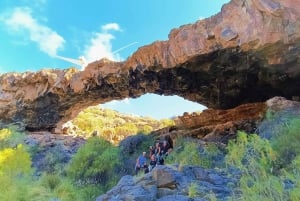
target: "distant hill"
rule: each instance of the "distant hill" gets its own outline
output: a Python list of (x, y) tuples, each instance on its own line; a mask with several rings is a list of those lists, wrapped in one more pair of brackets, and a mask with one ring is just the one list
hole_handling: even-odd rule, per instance
[(101, 106), (93, 106), (86, 109), (79, 113), (77, 117), (71, 121), (66, 123), (63, 128), (63, 132), (66, 134), (77, 135), (85, 137), (89, 137), (93, 135), (97, 135), (103, 137), (112, 143), (117, 144), (118, 142), (131, 135), (134, 135), (138, 133), (148, 134), (152, 131), (157, 130), (163, 128), (167, 126), (174, 125), (174, 121), (170, 119), (157, 120), (150, 117), (141, 117), (136, 115), (128, 114), (123, 114), (118, 112), (114, 110), (102, 108)]

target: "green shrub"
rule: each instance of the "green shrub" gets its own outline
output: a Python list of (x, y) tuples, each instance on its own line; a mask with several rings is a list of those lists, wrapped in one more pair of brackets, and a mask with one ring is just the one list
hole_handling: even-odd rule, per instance
[(76, 200), (80, 201), (82, 200), (78, 198), (79, 196), (77, 192), (77, 190), (71, 182), (66, 179), (63, 179), (56, 188), (55, 188), (53, 193), (55, 197), (59, 198), (59, 200), (66, 201), (76, 201)]
[(225, 159), (227, 165), (236, 168), (240, 169), (242, 173), (239, 183), (239, 188), (241, 192), (241, 195), (236, 197), (235, 199), (251, 201), (258, 200), (286, 200), (284, 189), (282, 182), (280, 178), (272, 174), (273, 166), (276, 158), (276, 154), (273, 150), (268, 140), (260, 138), (260, 137), (254, 134), (248, 135), (240, 131), (237, 136), (236, 140), (231, 140), (227, 147), (228, 152)]
[(47, 173), (53, 174), (58, 173), (56, 174), (63, 172), (64, 168), (66, 164), (66, 155), (61, 153), (65, 150), (63, 150), (63, 146), (62, 144), (58, 144), (54, 147), (48, 148), (51, 149), (47, 151), (44, 159), (44, 163), (42, 169)]
[(21, 145), (18, 145), (16, 149), (10, 148), (6, 148), (0, 151), (0, 176), (5, 175), (11, 177), (12, 179), (16, 177), (21, 175), (28, 174), (31, 172), (31, 159), (29, 153), (25, 150), (24, 146), (20, 144)]
[(79, 201), (76, 189), (75, 188), (70, 181), (65, 178), (60, 176), (61, 175), (49, 174), (45, 174), (37, 181), (29, 185), (28, 186), (28, 199), (26, 200), (35, 201), (46, 201), (53, 200), (70, 201), (74, 201), (78, 200)]
[(296, 156), (300, 155), (300, 145), (299, 147), (300, 141), (300, 118), (290, 118), (287, 124), (280, 126), (277, 131), (278, 133), (271, 139), (272, 145), (272, 146), (276, 151), (279, 155), (277, 163), (282, 167), (283, 167), (287, 164), (289, 164), (293, 161)]
[(216, 156), (222, 155), (223, 158), (223, 156), (222, 152), (219, 149), (216, 144), (212, 143), (208, 143), (207, 145), (203, 145), (201, 146), (187, 138), (177, 138), (174, 150), (170, 153), (166, 160), (167, 164), (177, 164), (181, 167), (185, 165), (197, 165), (206, 168), (210, 168), (214, 165), (212, 161), (217, 159)]
[(32, 183), (31, 176), (32, 171), (31, 168), (31, 161), (30, 156), (25, 149), (23, 145), (19, 144), (16, 148), (6, 148), (0, 151), (0, 193), (0, 200), (21, 201), (25, 201), (29, 200), (28, 197), (28, 192), (29, 188)]
[(23, 144), (24, 142), (25, 137), (24, 133), (18, 132), (13, 128), (5, 128), (0, 130), (0, 150), (6, 148), (11, 148), (15, 147), (19, 144)]
[(46, 174), (42, 176), (40, 180), (41, 180), (41, 184), (43, 187), (52, 191), (58, 187), (61, 183), (61, 179), (59, 175), (53, 174)]
[(284, 179), (290, 183), (294, 184), (293, 185), (293, 189), (292, 187), (288, 192), (289, 198), (293, 201), (300, 200), (300, 155), (298, 155), (286, 168), (282, 170), (282, 175), (283, 179)]
[(86, 144), (81, 147), (71, 161), (67, 169), (67, 174), (77, 185), (92, 184), (102, 184), (106, 188), (112, 187), (111, 185), (107, 186), (108, 180), (112, 180), (115, 174), (114, 172), (115, 168), (119, 165), (119, 152), (117, 147), (115, 147), (108, 142), (101, 138), (96, 137), (92, 137), (87, 140)]
[(227, 147), (228, 153), (225, 158), (227, 165), (231, 165), (240, 168), (244, 169), (250, 172), (255, 171), (261, 166), (261, 168), (266, 169), (270, 171), (276, 158), (276, 152), (272, 148), (268, 140), (260, 138), (258, 135), (254, 134), (249, 135), (243, 132), (238, 132), (236, 140), (230, 140)]
[(96, 200), (97, 197), (102, 194), (105, 193), (105, 190), (102, 189), (98, 186), (100, 185), (86, 185), (81, 188), (78, 188), (77, 191), (78, 197), (80, 201), (92, 201)]
[(197, 143), (190, 141), (186, 140), (188, 139), (181, 138), (176, 140), (176, 146), (174, 150), (175, 151), (172, 151), (166, 159), (166, 163), (171, 164), (179, 164), (179, 167), (181, 167), (185, 165), (197, 165), (202, 166), (203, 164), (203, 162), (200, 157), (199, 147)]

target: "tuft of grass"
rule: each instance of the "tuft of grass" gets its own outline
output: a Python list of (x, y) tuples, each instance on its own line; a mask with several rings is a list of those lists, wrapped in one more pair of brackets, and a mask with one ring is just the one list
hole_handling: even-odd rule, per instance
[(198, 188), (198, 184), (195, 182), (193, 182), (189, 185), (188, 190), (188, 197), (190, 198), (194, 198), (198, 197), (200, 193), (199, 194)]
[(45, 188), (51, 190), (49, 191), (54, 191), (61, 183), (62, 182), (60, 176), (55, 174), (45, 174), (47, 175), (43, 175), (40, 180), (41, 180), (41, 185)]

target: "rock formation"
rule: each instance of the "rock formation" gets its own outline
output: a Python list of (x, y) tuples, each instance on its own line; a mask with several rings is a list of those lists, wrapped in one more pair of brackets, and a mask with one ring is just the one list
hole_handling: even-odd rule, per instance
[[(187, 166), (182, 169), (182, 171), (178, 171), (166, 166), (157, 166), (149, 173), (139, 178), (135, 178), (129, 175), (122, 177), (118, 184), (105, 194), (97, 198), (96, 201), (121, 200), (152, 201), (154, 200), (163, 201), (190, 201), (188, 200), (202, 201), (206, 200), (199, 197), (208, 197), (210, 193), (214, 193), (219, 200), (226, 200), (231, 193), (231, 189), (227, 185), (228, 183), (235, 184), (237, 180), (236, 178), (231, 176), (231, 178), (224, 172), (213, 170), (207, 170), (200, 167), (191, 166)], [(189, 188), (192, 183), (197, 184), (197, 198), (191, 199), (188, 195)]]
[(204, 104), (209, 107), (227, 109), (244, 103), (264, 101), (269, 98), (277, 95), (289, 98), (298, 98), (300, 94), (300, 68), (298, 68), (300, 61), (300, 5), (297, 0), (233, 0), (229, 3), (224, 5), (220, 13), (204, 20), (200, 20), (193, 24), (185, 25), (170, 32), (168, 41), (159, 41), (140, 48), (126, 62), (112, 62), (104, 59), (90, 63), (84, 71), (79, 71), (74, 68), (63, 70), (43, 70), (35, 73), (29, 72), (19, 74), (15, 73), (4, 74), (0, 78), (0, 119), (2, 123), (20, 122), (29, 130), (48, 130), (61, 127), (63, 123), (74, 117), (85, 107), (113, 100), (123, 99), (127, 97), (137, 97), (146, 93), (152, 93), (168, 95), (178, 95), (190, 100)]
[[(285, 122), (293, 117), (300, 117), (300, 102), (288, 100), (282, 97), (274, 97), (265, 102), (244, 104), (234, 108), (226, 110), (210, 109), (205, 110), (201, 113), (194, 113), (190, 114), (186, 113), (182, 116), (175, 118), (176, 126), (168, 127), (152, 132), (152, 137), (159, 139), (164, 139), (167, 134), (174, 140), (178, 137), (190, 137), (206, 141), (210, 141), (226, 143), (231, 139), (235, 137), (238, 131), (244, 131), (247, 133), (255, 133), (268, 138), (272, 130), (276, 124), (274, 122), (278, 121), (277, 127), (279, 123)], [(267, 120), (271, 114), (272, 120)]]
[(31, 154), (32, 166), (35, 170), (35, 175), (39, 175), (44, 172), (54, 172), (55, 168), (62, 167), (66, 165), (81, 146), (85, 143), (85, 139), (81, 137), (70, 136), (64, 135), (53, 135), (52, 133), (45, 131), (41, 132), (28, 132), (24, 141), (26, 145), (28, 145), (32, 151)]
[(266, 102), (256, 103), (252, 103), (244, 104), (234, 108), (226, 110), (214, 109), (207, 109), (200, 113), (194, 113), (190, 114), (186, 113), (182, 116), (177, 117), (175, 120), (176, 126), (167, 127), (156, 131), (152, 132), (152, 136), (157, 139), (164, 139), (168, 135), (174, 140), (176, 141), (177, 137), (190, 137), (206, 141), (211, 141), (223, 143), (227, 143), (231, 139), (235, 137), (238, 131), (244, 131), (248, 133), (258, 133), (258, 129), (257, 129), (266, 116), (266, 112), (271, 109), (267, 102), (273, 100), (271, 99)]

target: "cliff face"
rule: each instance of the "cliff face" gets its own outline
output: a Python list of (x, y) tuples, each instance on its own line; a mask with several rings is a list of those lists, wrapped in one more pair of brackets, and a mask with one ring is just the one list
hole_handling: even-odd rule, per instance
[(264, 101), (272, 96), (283, 96), (287, 98), (298, 98), (300, 94), (300, 58), (300, 5), (298, 0), (287, 0), (283, 1), (275, 0), (234, 0), (223, 6), (222, 11), (216, 15), (204, 20), (172, 30), (167, 41), (159, 41), (147, 46), (142, 47), (125, 62), (112, 62), (104, 59), (90, 63), (84, 71), (79, 71), (73, 68), (64, 70), (44, 70), (34, 73), (12, 74), (5, 74), (0, 77), (0, 118), (3, 123), (20, 122), (29, 130), (38, 130), (58, 128), (66, 121), (76, 116), (80, 111), (88, 106), (129, 97), (137, 97), (146, 93), (152, 93), (168, 95), (178, 95), (190, 100), (198, 102), (214, 108), (230, 108), (244, 103)]

